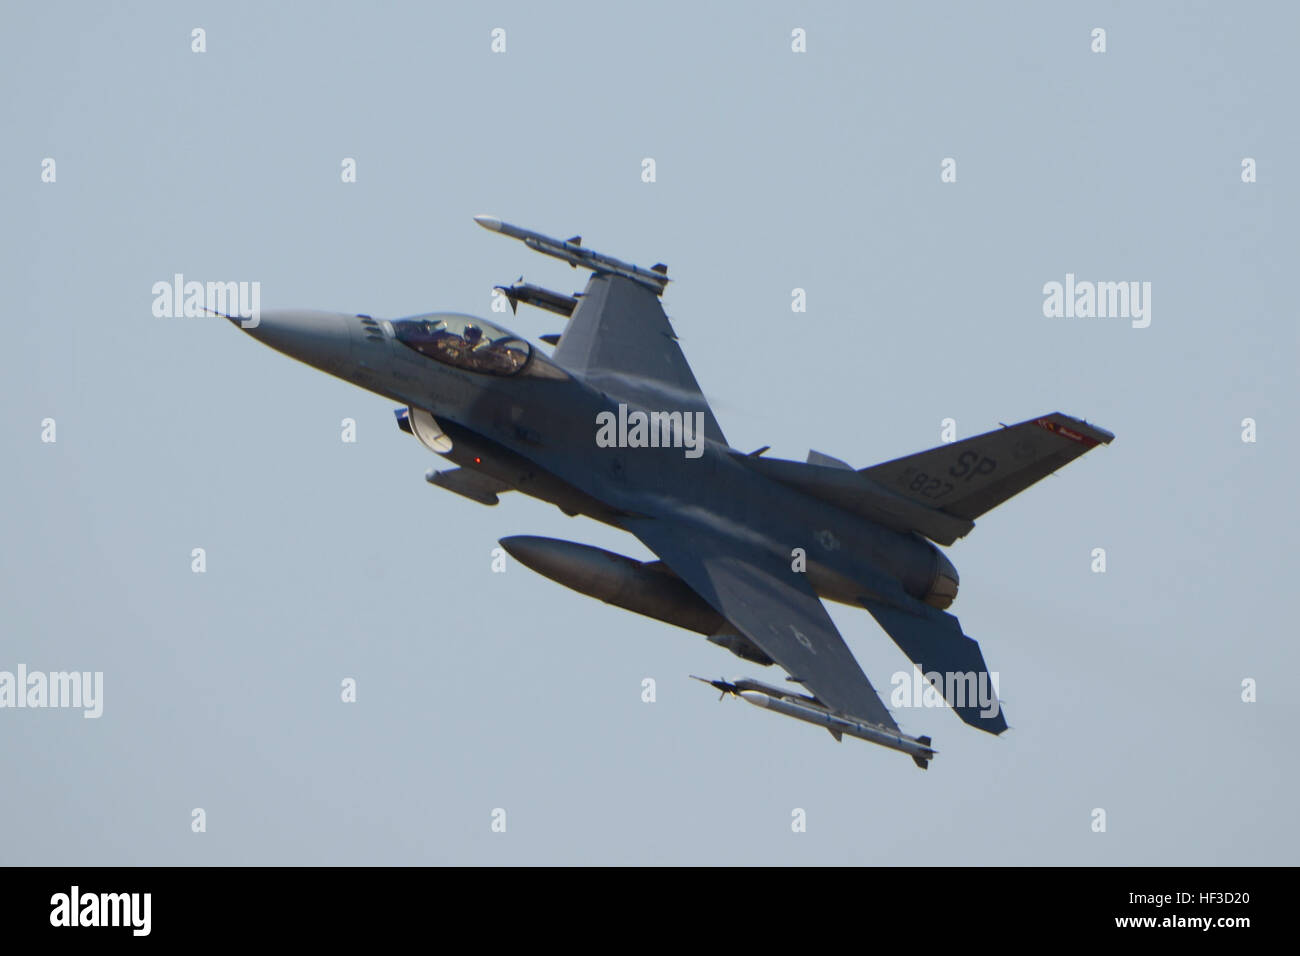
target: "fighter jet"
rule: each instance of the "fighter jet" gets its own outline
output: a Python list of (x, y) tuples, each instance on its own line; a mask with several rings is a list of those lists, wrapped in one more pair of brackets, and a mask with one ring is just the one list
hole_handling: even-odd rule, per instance
[(645, 268), (593, 251), (576, 236), (563, 241), (481, 215), (478, 224), (590, 273), (583, 292), (567, 295), (530, 284), (497, 287), (514, 309), (522, 302), (567, 317), (552, 354), (486, 319), (447, 311), (394, 319), (316, 311), (264, 311), (256, 323), (227, 315), (249, 335), (284, 354), (399, 403), (397, 425), (454, 467), (428, 472), (428, 482), (486, 505), (496, 505), (502, 493), (519, 492), (630, 533), (661, 559), (647, 563), (578, 543), (531, 536), (506, 537), (500, 544), (523, 565), (583, 594), (697, 633), (752, 664), (783, 668), (788, 687), (744, 679), (710, 683), (764, 709), (901, 751), (924, 769), (934, 754), (929, 737), (903, 734), (822, 606), (828, 600), (865, 609), (966, 723), (996, 736), (1008, 727), (1000, 703), (974, 691), (991, 683), (981, 650), (947, 610), (958, 594), (959, 574), (941, 549), (969, 533), (984, 514), (1114, 435), (1059, 411), (862, 469), (813, 450), (805, 461), (776, 459), (730, 447), (688, 364), (660, 301), (669, 282), (666, 265)]

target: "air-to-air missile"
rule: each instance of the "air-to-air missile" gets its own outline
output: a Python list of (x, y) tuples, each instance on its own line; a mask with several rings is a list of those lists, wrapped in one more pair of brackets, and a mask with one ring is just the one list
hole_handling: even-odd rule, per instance
[(938, 752), (931, 748), (931, 737), (912, 737), (898, 731), (848, 716), (832, 713), (816, 698), (746, 678), (738, 678), (731, 682), (696, 678), (727, 694), (736, 696), (753, 705), (825, 728), (838, 740), (845, 734), (903, 752), (911, 756), (915, 764), (922, 769), (927, 769), (928, 761)]
[(512, 313), (517, 312), (517, 306), (520, 302), (567, 317), (571, 316), (578, 303), (578, 297), (565, 295), (533, 284), (520, 282), (507, 286), (495, 286), (494, 290), (500, 292), (510, 304)]
[(668, 281), (667, 267), (661, 263), (646, 269), (581, 246), (581, 236), (574, 236), (567, 240), (558, 239), (512, 225), (492, 216), (480, 215), (475, 217), (475, 221), (484, 228), (520, 240), (535, 251), (566, 261), (572, 266), (585, 268), (596, 272), (618, 275), (645, 286), (661, 296)]

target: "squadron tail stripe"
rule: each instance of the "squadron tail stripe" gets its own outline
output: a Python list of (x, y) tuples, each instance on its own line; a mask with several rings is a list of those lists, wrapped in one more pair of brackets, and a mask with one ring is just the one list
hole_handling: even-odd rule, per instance
[(1049, 431), (1090, 448), (1099, 445), (1101, 441), (1075, 431), (1048, 418), (1040, 418), (1033, 423)]

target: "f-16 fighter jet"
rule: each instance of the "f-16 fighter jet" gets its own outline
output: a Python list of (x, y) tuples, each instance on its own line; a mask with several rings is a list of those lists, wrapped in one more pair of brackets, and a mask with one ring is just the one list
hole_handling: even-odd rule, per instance
[(526, 283), (498, 288), (514, 309), (522, 302), (568, 318), (562, 334), (543, 337), (553, 354), (484, 319), (450, 312), (392, 319), (314, 311), (265, 311), (255, 323), (228, 316), (254, 338), (300, 361), (395, 401), (399, 426), (455, 467), (429, 472), (428, 482), (489, 506), (513, 490), (633, 534), (662, 560), (646, 563), (578, 543), (528, 536), (507, 537), (500, 544), (524, 565), (583, 594), (700, 634), (750, 663), (784, 669), (786, 687), (743, 678), (713, 686), (771, 711), (904, 752), (924, 769), (934, 754), (929, 739), (902, 733), (825, 611), (822, 599), (865, 608), (965, 723), (994, 735), (1008, 727), (979, 647), (946, 610), (957, 596), (959, 574), (940, 548), (970, 533), (977, 518), (1114, 435), (1059, 411), (863, 469), (814, 451), (803, 463), (730, 448), (685, 358), (660, 302), (669, 281), (665, 265), (644, 268), (594, 251), (575, 237), (562, 241), (481, 215), (479, 225), (591, 273), (583, 292), (570, 296)]

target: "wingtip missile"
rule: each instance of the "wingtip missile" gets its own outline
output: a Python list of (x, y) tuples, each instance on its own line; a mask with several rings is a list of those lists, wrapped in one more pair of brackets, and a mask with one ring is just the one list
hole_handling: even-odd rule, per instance
[(899, 730), (878, 725), (849, 716), (831, 712), (817, 700), (800, 695), (792, 695), (775, 688), (770, 688), (756, 681), (744, 680), (731, 685), (734, 689), (729, 691), (752, 705), (825, 728), (839, 741), (841, 735), (848, 735), (905, 753), (922, 769), (926, 769), (929, 761), (936, 755), (929, 737), (910, 737)]
[(581, 235), (567, 240), (559, 239), (516, 226), (491, 215), (476, 215), (473, 220), (484, 228), (519, 240), (533, 250), (566, 262), (575, 268), (582, 267), (596, 272), (620, 276), (647, 288), (661, 296), (669, 280), (666, 266), (659, 262), (649, 270), (601, 253), (581, 245)]
[(722, 679), (711, 679), (700, 677), (696, 675), (689, 675), (690, 677), (699, 681), (710, 685), (716, 689), (720, 690), (724, 696), (728, 694), (737, 695), (742, 693), (736, 685)]

